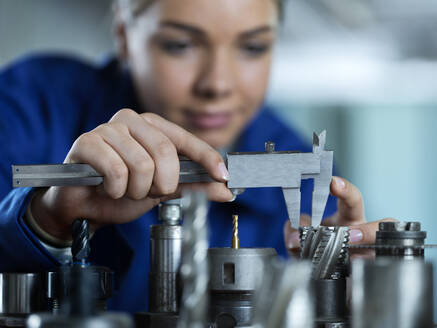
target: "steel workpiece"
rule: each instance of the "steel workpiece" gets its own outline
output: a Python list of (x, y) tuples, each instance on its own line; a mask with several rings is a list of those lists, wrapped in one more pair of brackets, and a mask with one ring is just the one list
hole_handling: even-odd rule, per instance
[(210, 271), (210, 321), (218, 327), (224, 327), (233, 322), (237, 326), (248, 326), (252, 324), (254, 313), (254, 298), (255, 292), (260, 286), (264, 273), (266, 267), (277, 255), (275, 250), (271, 248), (210, 248), (208, 252)]
[[(399, 257), (405, 259), (424, 258), (424, 248), (419, 246), (425, 246), (426, 232), (421, 230), (421, 226), (420, 222), (379, 222), (379, 229), (376, 233), (376, 256), (386, 256)], [(378, 248), (378, 246), (393, 246), (390, 248), (383, 248), (385, 247)]]
[(312, 271), (313, 285), (315, 296), (315, 322), (317, 328), (336, 327), (347, 327), (349, 326), (346, 302), (346, 277), (348, 276), (349, 256), (348, 248), (349, 236), (349, 227), (329, 227), (322, 226), (318, 227), (300, 227), (301, 245), (301, 258), (311, 260), (313, 267)]
[(149, 311), (157, 313), (176, 313), (178, 309), (177, 276), (181, 258), (181, 252), (183, 233), (181, 225), (165, 226), (167, 225), (154, 225), (150, 227), (150, 261), (149, 284)]
[(433, 322), (433, 271), (432, 264), (419, 259), (414, 259), (406, 261), (394, 258), (385, 257), (372, 260), (355, 259), (352, 263), (352, 327), (357, 328), (384, 328), (388, 327), (405, 328), (429, 328), (434, 327)]

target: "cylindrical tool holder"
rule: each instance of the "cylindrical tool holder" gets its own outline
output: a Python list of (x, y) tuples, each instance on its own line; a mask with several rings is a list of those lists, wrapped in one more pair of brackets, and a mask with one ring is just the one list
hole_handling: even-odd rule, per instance
[(276, 255), (276, 251), (271, 248), (241, 248), (237, 249), (227, 248), (211, 248), (208, 252), (210, 271), (210, 320), (217, 328), (234, 326), (248, 326), (252, 323), (254, 312), (253, 296), (263, 276), (265, 264), (270, 262)]
[(419, 247), (424, 245), (426, 237), (426, 232), (421, 230), (421, 226), (420, 222), (381, 222), (379, 225), (379, 231), (376, 232), (376, 245), (382, 246), (380, 248), (376, 248), (376, 256), (380, 257), (383, 256), (397, 257), (406, 260), (424, 257), (424, 248)]
[(347, 317), (346, 296), (346, 278), (336, 279), (329, 279), (313, 280), (316, 305), (316, 323), (323, 326), (328, 323), (335, 323), (339, 325), (343, 322), (346, 326), (345, 319)]
[(150, 262), (149, 285), (149, 312), (158, 313), (175, 313), (179, 310), (178, 303), (177, 275), (181, 258), (181, 250), (183, 234), (181, 225), (152, 225), (150, 235)]
[(405, 328), (429, 328), (434, 327), (433, 322), (433, 271), (432, 264), (417, 260), (404, 261), (390, 258), (379, 258), (374, 261), (356, 260), (352, 261), (352, 314), (353, 328), (384, 328), (388, 327)]
[(42, 274), (38, 273), (0, 273), (0, 327), (24, 327), (25, 323), (25, 318), (33, 312), (37, 312), (47, 310), (47, 305), (43, 284)]

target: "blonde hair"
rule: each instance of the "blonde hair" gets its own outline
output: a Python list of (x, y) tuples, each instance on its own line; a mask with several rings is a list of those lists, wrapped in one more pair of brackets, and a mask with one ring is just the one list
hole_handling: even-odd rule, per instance
[[(134, 18), (138, 15), (149, 6), (156, 0), (115, 0), (116, 5), (117, 5), (124, 20), (128, 21)], [(284, 5), (285, 0), (274, 0), (278, 6), (278, 11), (280, 19), (284, 18), (283, 17)]]

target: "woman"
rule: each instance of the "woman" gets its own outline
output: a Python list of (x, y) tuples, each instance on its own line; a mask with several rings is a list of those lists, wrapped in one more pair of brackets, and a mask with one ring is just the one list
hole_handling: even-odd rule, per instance
[[(218, 182), (194, 186), (206, 190), (212, 202), (208, 220), (211, 226), (210, 241), (211, 246), (228, 246), (231, 238), (230, 218), (232, 214), (240, 214), (240, 237), (242, 246), (275, 247), (280, 254), (285, 254), (282, 225), (287, 248), (294, 248), (298, 239), (287, 223), (286, 213), (280, 189), (249, 189), (236, 199), (226, 187), (228, 174), (222, 158), (215, 149), (250, 151), (261, 150), (266, 139), (275, 141), (278, 149), (310, 151), (297, 135), (278, 120), (263, 104), (282, 7), (281, 0), (121, 0), (115, 5), (116, 31), (119, 57), (96, 68), (71, 58), (55, 56), (31, 57), (8, 67), (0, 74), (1, 148), (4, 154), (1, 164), (2, 183), (0, 210), (0, 237), (1, 271), (28, 271), (51, 270), (68, 258), (72, 221), (77, 218), (88, 218), (95, 232), (92, 242), (91, 260), (95, 263), (108, 266), (115, 271), (120, 283), (119, 289), (110, 302), (109, 308), (133, 312), (145, 309), (147, 300), (148, 245), (148, 226), (156, 221), (156, 206), (160, 201), (178, 196), (179, 153), (202, 164)], [(103, 185), (98, 187), (54, 187), (37, 190), (29, 189), (10, 190), (10, 164), (59, 162), (63, 160), (67, 163), (88, 163), (105, 176)], [(360, 191), (341, 178), (334, 178), (331, 188), (332, 194), (338, 197), (338, 212), (333, 197), (328, 201), (327, 214), (334, 215), (323, 222), (333, 225), (357, 225), (365, 222)], [(372, 242), (376, 224), (372, 223), (351, 231), (352, 242)], [(302, 188), (302, 212), (310, 212), (311, 186), (304, 184)]]

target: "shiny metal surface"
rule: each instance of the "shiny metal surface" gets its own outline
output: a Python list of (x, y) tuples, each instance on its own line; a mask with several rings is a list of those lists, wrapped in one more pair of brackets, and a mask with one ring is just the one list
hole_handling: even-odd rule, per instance
[(255, 309), (255, 315), (253, 327), (260, 328), (310, 328), (314, 327), (314, 306), (313, 295), (311, 285), (311, 279), (312, 265), (310, 261), (289, 262), (277, 261), (272, 261), (265, 272), (261, 285), (256, 294)]
[[(87, 164), (45, 164), (41, 165), (12, 165), (12, 183), (13, 187), (33, 187), (56, 186), (93, 185), (100, 185), (103, 181), (103, 176)], [(214, 181), (207, 173), (205, 169), (200, 165), (184, 157), (180, 157), (180, 168), (179, 183), (208, 182)]]
[(107, 313), (100, 315), (88, 317), (71, 317), (63, 315), (54, 315), (46, 313), (34, 314), (27, 319), (26, 326), (28, 328), (133, 328), (134, 326), (132, 320), (129, 315), (118, 313)]
[(311, 227), (301, 227), (301, 258), (311, 260), (313, 264), (313, 271), (312, 275), (314, 279), (338, 279), (347, 276), (347, 267), (349, 259), (348, 247), (349, 235), (349, 227), (323, 227), (321, 226), (317, 228)]
[(433, 327), (433, 269), (431, 263), (426, 263), (421, 260), (414, 260), (406, 261), (389, 258), (378, 258), (374, 261), (358, 259), (352, 262), (352, 328), (385, 328), (389, 327), (404, 328), (424, 328)]
[(207, 224), (208, 202), (206, 195), (201, 192), (188, 191), (183, 194), (182, 205), (183, 203), (184, 221), (183, 230), (184, 235), (182, 251), (182, 259), (180, 272), (183, 283), (183, 289), (180, 313), (180, 320), (178, 324), (178, 328), (202, 328), (206, 327), (209, 302), (208, 299), (208, 283), (209, 273), (207, 256), (208, 246), (208, 233)]
[(4, 315), (15, 314), (28, 314), (39, 311), (45, 310), (45, 293), (43, 283), (42, 274), (36, 273), (0, 273), (0, 313)]
[(150, 227), (150, 261), (149, 284), (149, 312), (160, 313), (175, 313), (179, 310), (178, 299), (177, 276), (181, 259), (181, 254), (183, 233), (181, 225), (163, 225), (154, 225)]
[[(254, 291), (258, 286), (263, 276), (265, 267), (271, 260), (277, 256), (275, 249), (271, 248), (241, 248), (237, 249), (229, 248), (209, 248), (208, 254), (210, 269), (210, 289), (213, 291)], [(224, 267), (229, 267), (232, 269), (226, 270)], [(233, 276), (226, 276), (228, 272)]]

